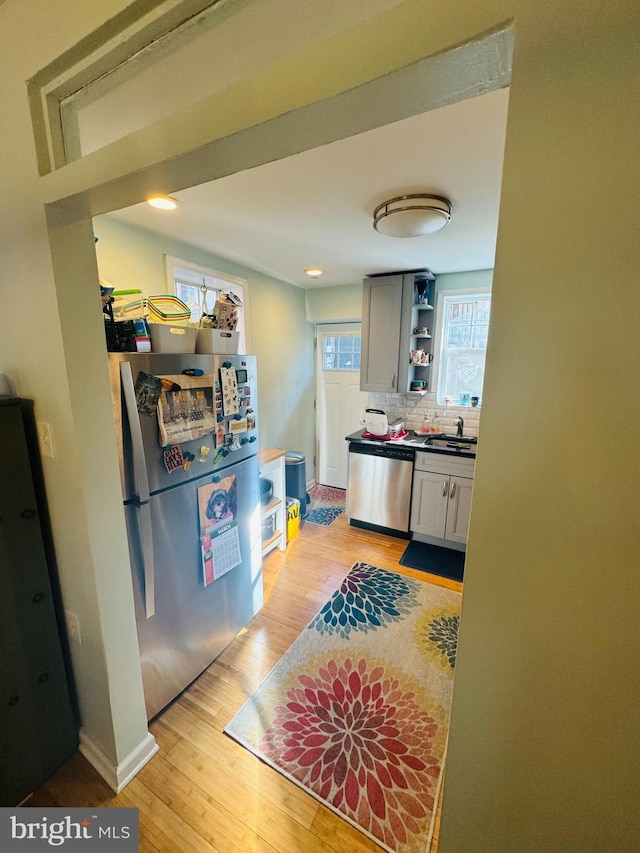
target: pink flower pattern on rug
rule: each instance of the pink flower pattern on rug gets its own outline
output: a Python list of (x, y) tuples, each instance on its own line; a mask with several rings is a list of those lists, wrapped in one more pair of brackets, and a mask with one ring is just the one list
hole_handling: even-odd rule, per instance
[(443, 719), (439, 719), (442, 710), (436, 704), (428, 711), (417, 703), (415, 691), (403, 687), (392, 667), (381, 662), (354, 661), (348, 656), (329, 660), (314, 673), (297, 675), (298, 685), (287, 690), (285, 704), (276, 707), (274, 720), (259, 743), (265, 757), (391, 849), (414, 849), (414, 843), (426, 838), (432, 815), (441, 769)]
[(345, 819), (389, 853), (424, 853), (431, 838), (447, 743), (461, 594), (363, 562), (356, 562), (338, 588), (224, 730), (227, 734)]
[(316, 485), (310, 489), (309, 493), (312, 501), (320, 501), (330, 503), (344, 504), (346, 497), (346, 490), (322, 485)]

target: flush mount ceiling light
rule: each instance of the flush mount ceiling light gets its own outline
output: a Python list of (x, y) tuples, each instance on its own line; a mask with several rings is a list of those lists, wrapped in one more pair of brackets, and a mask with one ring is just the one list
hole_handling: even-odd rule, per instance
[(304, 270), (307, 275), (313, 278), (316, 278), (322, 275), (324, 271), (322, 269), (315, 267), (311, 267), (313, 268), (308, 268)]
[(159, 194), (155, 194), (147, 198), (147, 203), (156, 208), (164, 210), (175, 210), (178, 206), (178, 202), (173, 198), (169, 196)]
[(450, 222), (452, 209), (450, 200), (443, 197), (421, 193), (417, 193), (395, 197), (377, 206), (373, 213), (373, 227), (377, 231), (388, 236), (405, 238), (410, 237), (422, 236), (434, 233), (445, 227)]

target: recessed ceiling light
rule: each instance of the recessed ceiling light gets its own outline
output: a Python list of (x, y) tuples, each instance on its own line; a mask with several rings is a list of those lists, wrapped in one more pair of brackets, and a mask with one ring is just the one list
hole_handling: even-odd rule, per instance
[(153, 207), (164, 210), (175, 210), (178, 206), (178, 202), (174, 199), (172, 197), (159, 194), (157, 194), (147, 198), (147, 202)]
[(305, 269), (305, 273), (312, 278), (316, 278), (322, 275), (324, 271), (322, 269), (315, 267)]

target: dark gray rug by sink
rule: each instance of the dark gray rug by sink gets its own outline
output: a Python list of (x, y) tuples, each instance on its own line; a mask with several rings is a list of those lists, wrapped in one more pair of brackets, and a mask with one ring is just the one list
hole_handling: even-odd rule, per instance
[(463, 582), (465, 556), (464, 552), (412, 540), (408, 545), (399, 561), (402, 565), (460, 582)]

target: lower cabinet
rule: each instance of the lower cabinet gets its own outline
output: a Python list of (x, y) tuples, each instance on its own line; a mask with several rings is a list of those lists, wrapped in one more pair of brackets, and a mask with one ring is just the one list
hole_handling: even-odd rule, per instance
[(463, 551), (467, 541), (475, 460), (470, 458), (449, 458), (443, 455), (426, 452), (417, 452), (413, 480), (411, 519), (410, 528), (416, 539), (455, 548)]

